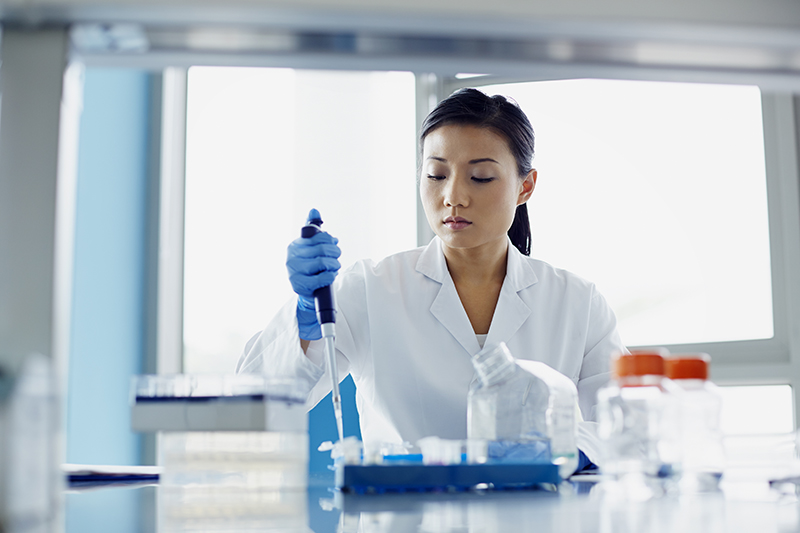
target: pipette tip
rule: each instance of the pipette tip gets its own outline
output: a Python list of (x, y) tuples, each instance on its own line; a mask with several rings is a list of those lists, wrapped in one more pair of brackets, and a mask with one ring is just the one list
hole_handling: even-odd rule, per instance
[(344, 440), (343, 431), (343, 421), (342, 414), (341, 409), (336, 410), (335, 414), (338, 433), (339, 441)]

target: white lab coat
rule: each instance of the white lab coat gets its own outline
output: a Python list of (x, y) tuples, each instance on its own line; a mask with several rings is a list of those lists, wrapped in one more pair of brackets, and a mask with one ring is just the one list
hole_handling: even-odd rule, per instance
[[(357, 388), (356, 399), (363, 441), (416, 443), (422, 437), (434, 435), (454, 439), (466, 438), (468, 388), (475, 375), (470, 358), (481, 349), (449, 274), (439, 239), (434, 237), (430, 245), (390, 256), (379, 262), (359, 261), (339, 274), (334, 285), (337, 306), (336, 343), (340, 379), (351, 373)], [(505, 341), (514, 357), (541, 361), (571, 378), (578, 388), (580, 409), (586, 421), (595, 421), (596, 392), (609, 378), (609, 358), (613, 352), (625, 349), (616, 330), (616, 317), (594, 285), (573, 274), (522, 254), (509, 242), (507, 272), (486, 341), (487, 346)], [(248, 342), (237, 366), (237, 372), (263, 373), (273, 376), (291, 376), (305, 380), (310, 388), (308, 403), (310, 409), (332, 389), (323, 352), (323, 341), (313, 341), (306, 357), (299, 346), (295, 299), (287, 303), (267, 327)], [(577, 445), (596, 463), (598, 457), (592, 422), (581, 423)]]

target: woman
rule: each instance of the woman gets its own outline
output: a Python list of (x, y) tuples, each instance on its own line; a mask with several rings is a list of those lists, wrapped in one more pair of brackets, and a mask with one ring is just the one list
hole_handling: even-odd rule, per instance
[[(537, 172), (531, 166), (534, 148), (534, 131), (520, 107), (501, 96), (490, 97), (474, 89), (462, 89), (440, 103), (425, 120), (420, 137), (422, 156), (419, 189), (427, 219), (436, 236), (428, 246), (390, 256), (377, 263), (361, 260), (337, 276), (339, 251), (336, 239), (325, 233), (291, 243), (287, 265), (297, 298), (287, 304), (266, 329), (248, 342), (236, 371), (288, 375), (306, 380), (310, 388), (309, 405), (313, 406), (331, 390), (314, 310), (313, 290), (333, 283), (338, 307), (336, 343), (340, 380), (350, 372), (356, 385), (362, 436), (365, 441), (414, 443), (424, 436), (465, 439), (467, 395), (474, 373), (470, 358), (485, 344), (505, 342), (516, 358), (542, 361), (571, 378), (577, 385), (583, 419), (593, 421), (597, 389), (607, 381), (610, 353), (625, 349), (617, 335), (615, 315), (593, 285), (574, 275), (529, 257), (531, 239), (526, 204), (536, 186)], [(590, 421), (580, 425), (578, 448), (593, 461), (597, 456)]]

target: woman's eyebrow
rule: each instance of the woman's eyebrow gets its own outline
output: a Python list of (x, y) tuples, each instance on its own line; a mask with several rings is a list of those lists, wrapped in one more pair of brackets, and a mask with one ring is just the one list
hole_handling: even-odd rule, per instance
[[(491, 158), (480, 158), (471, 160), (467, 163), (472, 164), (477, 164), (485, 162), (491, 162), (499, 165), (499, 162)], [(435, 156), (428, 156), (427, 160), (433, 160), (447, 163), (447, 159), (441, 157)]]

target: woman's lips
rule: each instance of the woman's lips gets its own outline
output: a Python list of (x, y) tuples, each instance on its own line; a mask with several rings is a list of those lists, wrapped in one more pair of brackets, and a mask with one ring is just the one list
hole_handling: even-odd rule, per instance
[(458, 217), (448, 216), (443, 221), (445, 226), (452, 230), (460, 230), (465, 228), (471, 225), (471, 222), (464, 218)]

